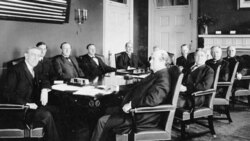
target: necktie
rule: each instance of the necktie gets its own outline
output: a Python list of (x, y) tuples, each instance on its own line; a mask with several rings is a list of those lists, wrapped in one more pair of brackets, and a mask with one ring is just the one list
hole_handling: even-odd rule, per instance
[(68, 61), (72, 63), (71, 59), (69, 57), (65, 57)]
[(213, 60), (213, 63), (216, 64), (217, 62), (217, 60)]

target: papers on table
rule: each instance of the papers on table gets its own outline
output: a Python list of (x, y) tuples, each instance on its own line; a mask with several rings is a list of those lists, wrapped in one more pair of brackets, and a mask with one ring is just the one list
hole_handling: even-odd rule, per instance
[(69, 85), (65, 84), (59, 84), (57, 85), (53, 85), (52, 88), (53, 90), (64, 91), (77, 91), (82, 88), (78, 86)]
[(112, 93), (112, 92), (111, 90), (107, 90), (103, 87), (99, 87), (97, 88), (93, 86), (85, 86), (83, 87), (79, 90), (73, 93), (75, 95), (82, 95), (95, 97), (97, 95), (107, 95)]
[(76, 91), (72, 93), (75, 95), (79, 95), (90, 96), (95, 97), (97, 95), (107, 95), (112, 93), (114, 91), (112, 91), (108, 89), (105, 88), (107, 87), (103, 85), (101, 86), (96, 87), (94, 86), (82, 86), (84, 87), (75, 86), (64, 84), (59, 84), (57, 85), (53, 85), (52, 88), (53, 90), (64, 91)]
[(147, 74), (135, 75), (130, 75), (131, 77), (136, 78), (144, 79), (145, 78), (149, 75), (149, 73)]

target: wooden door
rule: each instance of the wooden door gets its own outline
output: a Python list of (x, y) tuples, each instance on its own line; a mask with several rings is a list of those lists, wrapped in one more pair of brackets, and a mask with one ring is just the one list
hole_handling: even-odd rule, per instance
[(150, 0), (149, 1), (149, 33), (149, 56), (152, 52), (152, 47), (156, 45), (163, 49), (164, 49), (169, 52), (174, 53), (176, 57), (180, 57), (180, 46), (183, 44), (192, 44), (192, 25), (191, 10), (190, 1), (188, 0), (179, 0), (180, 1), (182, 1), (187, 2), (182, 5), (175, 4), (178, 0)]
[(104, 48), (103, 53), (105, 57), (108, 61), (110, 65), (114, 67), (115, 66), (115, 62), (114, 57), (115, 54), (125, 50), (125, 43), (129, 41), (133, 42), (133, 0), (118, 0), (120, 1), (114, 0), (104, 0), (104, 31), (103, 35), (104, 39)]

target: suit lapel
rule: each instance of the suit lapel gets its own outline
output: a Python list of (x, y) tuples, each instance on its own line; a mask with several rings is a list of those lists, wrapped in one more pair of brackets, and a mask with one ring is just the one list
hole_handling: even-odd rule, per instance
[[(67, 59), (65, 57), (61, 55), (61, 60), (62, 60), (64, 64), (73, 65), (73, 63), (72, 63)], [(70, 57), (71, 61), (73, 60), (71, 59)]]
[[(70, 57), (71, 63), (72, 65), (76, 66), (76, 60), (72, 57), (70, 55), (69, 59)], [(68, 62), (70, 63), (69, 60)], [(67, 60), (67, 59), (66, 58), (66, 60)]]
[[(194, 73), (195, 76), (192, 77), (196, 78), (195, 81), (195, 83), (197, 83), (201, 80), (199, 79), (203, 77), (204, 76), (200, 73), (204, 73), (203, 72), (205, 66), (204, 65), (202, 66), (196, 69), (198, 70), (195, 70), (199, 73)], [(200, 77), (197, 77), (198, 76)]]

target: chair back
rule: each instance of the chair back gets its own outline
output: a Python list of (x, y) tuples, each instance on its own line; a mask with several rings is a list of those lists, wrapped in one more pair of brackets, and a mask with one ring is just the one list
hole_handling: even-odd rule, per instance
[(216, 90), (217, 88), (218, 81), (219, 77), (220, 69), (221, 69), (221, 65), (220, 64), (217, 68), (216, 72), (215, 73), (214, 81), (213, 86), (212, 88)]
[(217, 68), (214, 79), (213, 88), (212, 88), (214, 91), (212, 95), (211, 97), (210, 95), (209, 104), (208, 102), (208, 107), (211, 109), (213, 109), (213, 103), (216, 93), (218, 81), (221, 67), (221, 66), (220, 64)]
[(166, 121), (165, 130), (166, 131), (170, 133), (171, 136), (171, 134), (172, 126), (175, 113), (176, 109), (175, 111), (177, 105), (177, 101), (179, 96), (181, 83), (182, 83), (183, 75), (183, 73), (179, 74), (177, 78), (174, 81), (177, 83), (171, 83), (175, 86), (171, 88), (174, 88), (173, 91), (171, 89), (171, 94), (173, 94), (172, 101), (172, 105), (175, 107), (174, 110), (172, 110), (170, 111)]
[(227, 90), (226, 97), (224, 97), (228, 100), (229, 100), (229, 96), (230, 97), (232, 93), (232, 89), (236, 74), (238, 68), (239, 62), (237, 62), (234, 67), (234, 68), (230, 81), (230, 85)]
[(121, 55), (121, 53), (117, 53), (116, 55), (115, 53), (115, 60), (116, 68), (118, 69), (120, 68), (117, 68), (118, 64), (118, 59)]

